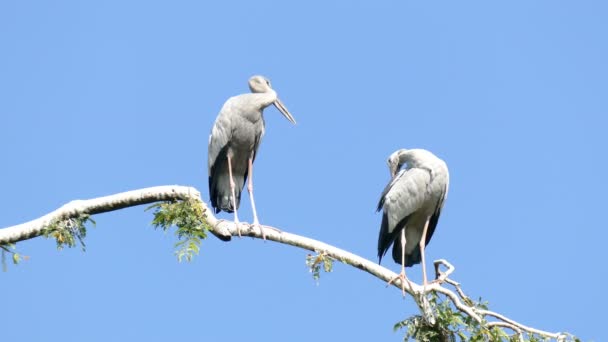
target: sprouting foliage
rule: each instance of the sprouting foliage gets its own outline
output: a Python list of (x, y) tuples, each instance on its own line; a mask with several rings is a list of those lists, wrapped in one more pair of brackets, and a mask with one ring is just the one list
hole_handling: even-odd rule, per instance
[[(42, 235), (48, 238), (51, 237), (55, 239), (58, 249), (61, 250), (66, 246), (71, 248), (76, 246), (78, 242), (84, 252), (85, 250), (84, 238), (86, 237), (86, 223), (89, 222), (95, 225), (95, 221), (87, 214), (79, 214), (78, 216), (63, 219), (53, 220), (41, 231)], [(16, 252), (15, 244), (0, 244), (0, 249), (2, 249), (2, 265), (3, 271), (7, 271), (7, 255), (11, 254), (13, 264), (17, 264), (24, 260), (28, 260), (29, 257)]]
[[(407, 330), (403, 341), (440, 342), (463, 342), (467, 341), (476, 342), (533, 342), (550, 341), (540, 335), (513, 332), (509, 335), (506, 330), (500, 327), (490, 325), (484, 320), (480, 323), (466, 314), (455, 309), (450, 301), (446, 299), (441, 300), (435, 292), (428, 294), (428, 298), (436, 318), (434, 324), (431, 324), (420, 315), (416, 315), (395, 324), (393, 329), (396, 331), (404, 328)], [(480, 299), (476, 302), (471, 301), (473, 308), (477, 310), (488, 310), (488, 304)], [(562, 341), (567, 342), (581, 342), (576, 337), (569, 335), (565, 335)]]
[(403, 341), (408, 341), (411, 339), (418, 341), (425, 341), (429, 342), (436, 341), (456, 341), (459, 334), (458, 327), (464, 324), (463, 317), (457, 312), (452, 311), (450, 305), (450, 301), (439, 301), (438, 296), (434, 293), (429, 294), (429, 301), (436, 317), (434, 325), (427, 322), (422, 315), (416, 315), (395, 324), (394, 329), (397, 330), (404, 328), (408, 329)]
[(176, 252), (175, 253), (180, 263), (182, 260), (191, 261), (194, 255), (199, 254), (201, 241), (207, 237), (207, 233), (210, 229), (205, 217), (205, 213), (203, 207), (199, 201), (192, 199), (181, 201), (176, 201), (156, 203), (145, 210), (154, 209), (154, 218), (151, 224), (156, 228), (161, 228), (166, 231), (173, 226), (178, 227), (175, 233), (179, 241), (175, 243)]
[(72, 248), (79, 244), (80, 244), (82, 251), (86, 251), (86, 246), (84, 242), (86, 235), (86, 223), (89, 222), (95, 226), (95, 221), (87, 214), (82, 213), (75, 217), (58, 220), (54, 220), (46, 227), (42, 231), (42, 235), (48, 238), (51, 237), (55, 239), (57, 244), (57, 248), (60, 250), (67, 246), (67, 247)]
[(29, 257), (16, 252), (16, 245), (13, 243), (4, 244), (0, 245), (1, 253), (1, 260), (3, 272), (5, 272), (8, 270), (7, 255), (11, 254), (11, 259), (13, 264), (17, 265), (23, 260), (28, 260)]
[(321, 266), (326, 273), (327, 273), (332, 271), (333, 267), (333, 263), (334, 259), (330, 257), (324, 252), (318, 252), (317, 255), (307, 254), (306, 259), (306, 264), (309, 268), (314, 280), (318, 283), (320, 276)]

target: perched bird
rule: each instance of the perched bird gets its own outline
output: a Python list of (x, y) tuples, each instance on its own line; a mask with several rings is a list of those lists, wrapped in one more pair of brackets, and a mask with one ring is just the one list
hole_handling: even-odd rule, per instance
[[(422, 262), (424, 287), (427, 283), (424, 249), (429, 242), (436, 228), (441, 211), (448, 192), (449, 175), (446, 163), (427, 150), (419, 149), (400, 149), (389, 156), (388, 163), (391, 176), (391, 180), (382, 193), (378, 206), (377, 211), (384, 210), (378, 240), (378, 256), (380, 261), (392, 244), (393, 245), (392, 256), (394, 261), (402, 266), (400, 275), (392, 281), (401, 278), (403, 291), (405, 291), (405, 281), (410, 282), (405, 275), (405, 267), (409, 267)], [(400, 170), (403, 164), (407, 164), (405, 168)]]
[(243, 94), (229, 98), (225, 103), (217, 117), (209, 137), (208, 156), (209, 192), (211, 204), (217, 214), (221, 211), (234, 212), (234, 220), (240, 236), (239, 220), (237, 213), (240, 204), (241, 192), (248, 177), (249, 178), (248, 189), (254, 218), (252, 225), (260, 228), (264, 237), (264, 231), (259, 223), (254, 200), (252, 175), (254, 162), (258, 148), (265, 131), (265, 125), (262, 111), (272, 103), (291, 123), (296, 124), (295, 120), (277, 96), (268, 79), (260, 75), (249, 78), (249, 87), (252, 93)]

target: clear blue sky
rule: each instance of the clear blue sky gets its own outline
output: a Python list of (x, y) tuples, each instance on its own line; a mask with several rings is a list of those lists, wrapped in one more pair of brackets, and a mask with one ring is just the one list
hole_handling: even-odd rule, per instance
[[(489, 300), (492, 308), (526, 324), (551, 331), (568, 330), (587, 340), (608, 341), (605, 325), (606, 233), (605, 205), (608, 90), (607, 5), (600, 1), (467, 1), (434, 3), (407, 1), (376, 2), (368, 1), (241, 2), (157, 1), (4, 1), (0, 3), (0, 152), (2, 164), (0, 227), (32, 220), (73, 199), (85, 199), (148, 186), (175, 184), (196, 186), (207, 200), (207, 138), (219, 109), (228, 97), (248, 91), (247, 79), (256, 73), (268, 76), (299, 124), (293, 127), (273, 107), (266, 110), (267, 131), (256, 164), (256, 199), (261, 222), (325, 241), (375, 261), (380, 215), (373, 210), (389, 176), (385, 158), (398, 148), (427, 148), (445, 160), (451, 171), (450, 195), (428, 251), (428, 259), (446, 258), (458, 267), (454, 276), (471, 296)], [(75, 249), (58, 252), (52, 240), (37, 239), (17, 245), (31, 259), (1, 275), (3, 341), (44, 341), (289, 340), (400, 341), (403, 334), (392, 332), (392, 324), (418, 311), (412, 302), (370, 275), (339, 264), (316, 285), (305, 267), (305, 251), (246, 238), (227, 243), (208, 238), (195, 262), (178, 264), (173, 254), (174, 236), (151, 229), (151, 214), (142, 207), (96, 216), (97, 227), (89, 230), (87, 253)], [(251, 221), (249, 202), (244, 197), (240, 218)], [(421, 280), (419, 265), (409, 272), (413, 280)], [(384, 265), (396, 271), (400, 268), (387, 258)]]

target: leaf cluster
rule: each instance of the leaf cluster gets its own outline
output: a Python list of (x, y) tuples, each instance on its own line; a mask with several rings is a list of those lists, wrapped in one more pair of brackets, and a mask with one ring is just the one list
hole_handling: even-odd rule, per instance
[(16, 265), (20, 263), (22, 259), (26, 260), (30, 258), (28, 256), (24, 256), (17, 252), (16, 251), (16, 244), (12, 243), (7, 243), (9, 244), (4, 244), (0, 245), (0, 249), (2, 250), (1, 255), (1, 261), (3, 272), (6, 272), (8, 268), (7, 257), (8, 254), (11, 254), (12, 263)]
[(61, 250), (65, 247), (74, 248), (78, 243), (84, 252), (86, 248), (84, 241), (87, 232), (86, 227), (86, 223), (89, 222), (95, 225), (95, 221), (87, 214), (82, 213), (77, 216), (58, 220), (54, 220), (46, 227), (42, 231), (42, 235), (48, 238), (50, 237), (54, 238), (57, 244), (57, 248)]
[[(480, 323), (466, 314), (454, 308), (452, 302), (446, 299), (440, 299), (437, 293), (433, 292), (428, 295), (430, 305), (435, 314), (435, 321), (432, 325), (420, 315), (416, 315), (399, 322), (394, 325), (394, 330), (407, 329), (406, 333), (404, 337), (404, 341), (408, 341), (412, 340), (424, 342), (463, 342), (467, 341), (476, 342), (531, 342), (550, 341), (544, 337), (533, 334), (517, 333), (508, 334), (506, 330), (498, 326), (488, 325), (488, 322), (484, 320)], [(473, 308), (479, 310), (488, 310), (488, 304), (480, 299), (476, 302), (470, 301)], [(569, 335), (560, 341), (565, 341), (581, 342), (576, 337)]]
[(314, 280), (318, 283), (320, 277), (320, 273), (321, 267), (327, 273), (332, 271), (333, 267), (333, 263), (334, 259), (330, 257), (324, 252), (319, 252), (315, 255), (307, 254), (306, 259), (306, 264), (309, 268), (309, 269), (312, 274)]
[(175, 253), (179, 262), (192, 260), (194, 255), (199, 254), (201, 241), (206, 238), (210, 227), (206, 221), (205, 210), (199, 200), (191, 199), (180, 201), (173, 201), (156, 203), (145, 210), (154, 209), (154, 217), (152, 224), (156, 229), (161, 228), (164, 232), (174, 226), (178, 229), (174, 232), (178, 239), (174, 246), (176, 249)]

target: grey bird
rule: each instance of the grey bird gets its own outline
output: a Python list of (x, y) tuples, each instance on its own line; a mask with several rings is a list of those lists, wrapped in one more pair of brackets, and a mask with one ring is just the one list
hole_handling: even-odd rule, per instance
[(209, 137), (208, 156), (209, 194), (212, 206), (217, 214), (222, 211), (234, 213), (234, 220), (240, 236), (239, 220), (237, 213), (241, 197), (241, 192), (248, 177), (249, 179), (248, 190), (254, 218), (252, 225), (260, 228), (264, 237), (264, 231), (259, 223), (253, 193), (253, 183), (252, 179), (253, 165), (260, 143), (265, 131), (263, 111), (267, 106), (274, 105), (292, 124), (297, 123), (294, 118), (279, 99), (276, 92), (272, 89), (270, 81), (265, 77), (257, 75), (250, 78), (248, 83), (251, 93), (243, 94), (232, 97), (226, 101), (217, 117)]
[[(419, 149), (401, 149), (391, 154), (388, 160), (391, 179), (382, 194), (376, 211), (384, 210), (378, 240), (378, 256), (380, 261), (392, 244), (393, 245), (392, 256), (394, 261), (402, 266), (400, 275), (389, 283), (399, 278), (402, 280), (403, 290), (405, 294), (405, 281), (409, 282), (405, 274), (405, 267), (409, 267), (422, 262), (424, 288), (427, 283), (424, 249), (429, 242), (436, 228), (443, 205), (447, 197), (449, 182), (449, 173), (446, 163), (427, 150)], [(405, 168), (400, 170), (405, 163)]]

